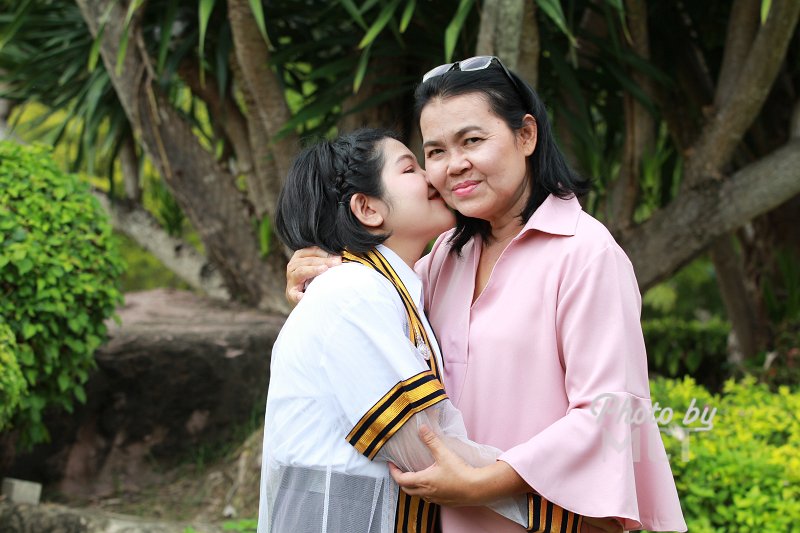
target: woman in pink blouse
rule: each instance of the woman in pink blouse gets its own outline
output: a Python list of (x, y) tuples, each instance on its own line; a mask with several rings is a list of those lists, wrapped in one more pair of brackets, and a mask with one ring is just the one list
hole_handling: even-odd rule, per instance
[[(522, 528), (480, 505), (506, 496), (533, 491), (568, 511), (608, 520), (584, 520), (584, 531), (637, 529), (686, 531), (667, 456), (651, 411), (645, 348), (639, 318), (641, 300), (631, 263), (603, 225), (584, 212), (575, 197), (587, 191), (587, 184), (570, 171), (552, 136), (545, 108), (535, 91), (493, 57), (483, 56), (437, 67), (425, 75), (415, 95), (428, 178), (456, 213), (457, 226), (439, 237), (430, 253), (418, 262), (415, 270), (423, 280), (425, 308), (444, 355), (444, 384), (453, 403), (462, 411), (470, 439), (505, 450), (496, 463), (479, 469), (468, 466), (446, 448), (431, 431), (420, 433), (436, 459), (434, 466), (416, 473), (393, 470), (393, 477), (407, 493), (444, 505), (440, 518), (445, 533), (516, 532)], [(304, 280), (337, 261), (316, 250), (299, 251), (287, 267), (289, 298), (294, 300)], [(561, 531), (560, 517), (545, 511), (533, 531)]]

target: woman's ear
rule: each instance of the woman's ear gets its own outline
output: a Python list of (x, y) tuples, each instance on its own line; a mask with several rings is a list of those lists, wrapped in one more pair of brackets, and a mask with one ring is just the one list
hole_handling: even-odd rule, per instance
[(531, 114), (526, 114), (523, 118), (523, 125), (518, 133), (522, 148), (526, 156), (530, 156), (534, 152), (537, 142), (537, 135), (538, 131), (536, 119)]
[(384, 223), (383, 208), (383, 202), (373, 197), (360, 193), (356, 193), (350, 199), (349, 207), (351, 211), (359, 221), (363, 225), (368, 229), (376, 229), (381, 227)]

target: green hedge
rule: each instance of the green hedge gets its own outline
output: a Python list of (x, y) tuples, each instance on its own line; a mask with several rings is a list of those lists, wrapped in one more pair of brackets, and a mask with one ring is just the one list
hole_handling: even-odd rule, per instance
[(728, 376), (727, 349), (727, 340), (731, 325), (720, 318), (714, 317), (707, 321), (691, 320), (666, 317), (644, 320), (642, 324), (648, 355), (648, 363), (651, 374), (672, 377), (690, 375), (701, 378), (702, 384), (717, 391)]
[(114, 315), (116, 307), (123, 301), (117, 280), (123, 270), (106, 215), (85, 184), (76, 177), (62, 172), (53, 161), (47, 148), (2, 142), (0, 146), (0, 294), (0, 316), (9, 326), (16, 340), (15, 356), (29, 387), (29, 393), (23, 396), (13, 423), (20, 432), (20, 443), (24, 446), (47, 440), (48, 434), (42, 422), (43, 409), (50, 406), (72, 410), (74, 400), (85, 401), (84, 385), (94, 364), (93, 354), (106, 335), (104, 320)]
[(673, 409), (678, 424), (694, 398), (697, 407), (717, 408), (712, 430), (705, 432), (690, 432), (682, 437), (662, 432), (689, 529), (693, 533), (722, 532), (785, 532), (800, 529), (800, 394), (800, 390), (791, 391), (788, 387), (780, 387), (775, 394), (753, 378), (726, 382), (720, 395), (712, 395), (689, 377), (682, 380), (656, 379), (651, 382), (653, 401)]
[(23, 395), (27, 389), (27, 384), (23, 376), (16, 359), (16, 353), (17, 345), (12, 331), (9, 326), (0, 320), (0, 431), (6, 428), (12, 417), (16, 413)]

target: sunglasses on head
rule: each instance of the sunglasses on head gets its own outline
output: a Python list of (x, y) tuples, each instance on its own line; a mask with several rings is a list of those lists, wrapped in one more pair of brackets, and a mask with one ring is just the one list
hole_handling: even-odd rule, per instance
[(485, 69), (494, 64), (498, 65), (503, 71), (508, 80), (510, 80), (515, 89), (524, 102), (526, 102), (525, 93), (503, 63), (495, 56), (476, 56), (459, 61), (440, 65), (430, 70), (423, 76), (422, 81), (424, 83), (433, 78), (454, 71), (476, 71)]

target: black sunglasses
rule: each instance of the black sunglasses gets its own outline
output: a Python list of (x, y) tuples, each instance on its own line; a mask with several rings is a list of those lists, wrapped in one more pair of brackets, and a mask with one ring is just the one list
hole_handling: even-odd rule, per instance
[(502, 62), (495, 56), (476, 56), (459, 61), (440, 65), (428, 71), (422, 78), (423, 83), (435, 77), (440, 76), (452, 71), (476, 71), (488, 68), (490, 65), (495, 64), (501, 67), (505, 75), (511, 82), (523, 102), (527, 102), (526, 94), (512, 75)]

